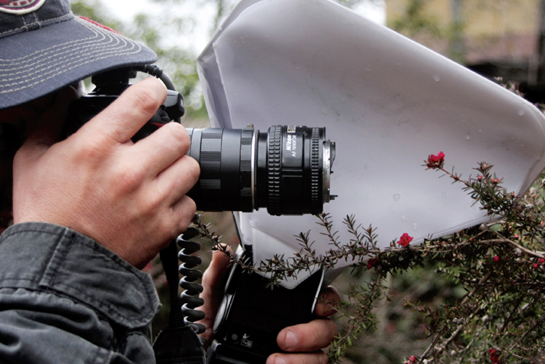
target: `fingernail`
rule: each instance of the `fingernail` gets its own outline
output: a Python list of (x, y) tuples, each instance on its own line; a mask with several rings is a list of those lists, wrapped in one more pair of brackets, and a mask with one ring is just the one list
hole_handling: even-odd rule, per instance
[(286, 335), (285, 343), (286, 349), (290, 349), (297, 346), (298, 342), (298, 338), (297, 337), (292, 331), (288, 331)]
[(287, 364), (287, 363), (283, 358), (279, 357), (277, 357), (274, 364)]

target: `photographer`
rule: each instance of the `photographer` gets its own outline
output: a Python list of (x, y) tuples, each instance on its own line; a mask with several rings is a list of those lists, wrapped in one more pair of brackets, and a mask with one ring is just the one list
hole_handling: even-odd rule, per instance
[[(160, 304), (150, 278), (140, 271), (171, 239), (187, 228), (195, 212), (195, 203), (185, 195), (199, 178), (198, 162), (185, 155), (189, 147), (189, 139), (183, 126), (171, 122), (135, 144), (130, 138), (149, 120), (166, 98), (166, 90), (160, 81), (150, 78), (133, 85), (110, 106), (65, 140), (60, 138), (69, 103), (78, 97), (78, 82), (82, 79), (113, 68), (154, 62), (156, 56), (152, 51), (96, 23), (75, 17), (71, 14), (68, 0), (35, 0), (17, 1), (1, 0), (0, 5), (0, 125), (1, 137), (0, 192), (5, 231), (0, 238), (0, 361), (22, 363), (154, 363), (149, 325)], [(267, 363), (326, 363), (325, 354), (314, 351), (326, 346), (336, 332), (331, 320), (316, 320), (310, 323), (286, 329), (279, 334), (279, 346), (288, 351), (313, 353), (273, 354)], [(207, 320), (213, 320), (217, 283), (226, 266), (224, 257), (216, 257), (204, 279)], [(327, 315), (322, 304), (317, 314)], [(14, 225), (7, 227), (11, 211)]]

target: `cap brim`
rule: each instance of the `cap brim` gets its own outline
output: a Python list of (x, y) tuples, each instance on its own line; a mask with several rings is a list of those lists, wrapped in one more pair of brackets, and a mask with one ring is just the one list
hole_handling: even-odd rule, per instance
[(11, 107), (33, 100), (97, 73), (124, 66), (153, 63), (157, 57), (153, 51), (137, 42), (129, 39), (120, 34), (94, 24), (86, 20), (75, 17), (70, 20), (45, 27), (41, 29), (22, 33), (7, 37), (1, 40), (0, 55), (0, 109)]

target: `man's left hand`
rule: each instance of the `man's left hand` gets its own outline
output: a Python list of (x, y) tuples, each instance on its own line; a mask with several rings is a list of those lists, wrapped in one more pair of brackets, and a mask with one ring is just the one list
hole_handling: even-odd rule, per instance
[[(277, 343), (281, 349), (288, 353), (276, 353), (269, 356), (266, 364), (327, 364), (327, 355), (320, 350), (328, 346), (337, 334), (337, 328), (334, 322), (328, 317), (334, 314), (337, 310), (332, 306), (341, 301), (337, 290), (330, 286), (322, 291), (314, 313), (321, 318), (307, 323), (284, 328), (277, 336)], [(206, 303), (200, 308), (205, 313), (206, 317), (201, 323), (205, 324), (206, 328), (204, 335), (208, 342), (212, 339), (215, 316), (222, 298), (222, 291), (228, 271), (229, 257), (220, 251), (216, 251), (210, 264), (203, 277), (203, 292), (201, 296)]]

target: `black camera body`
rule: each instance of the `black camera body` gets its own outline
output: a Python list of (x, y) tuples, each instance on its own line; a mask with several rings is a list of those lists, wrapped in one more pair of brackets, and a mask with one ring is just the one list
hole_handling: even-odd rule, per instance
[[(195, 201), (199, 211), (236, 211), (249, 212), (266, 207), (270, 215), (286, 215), (317, 214), (322, 212), (324, 203), (335, 198), (330, 193), (331, 168), (335, 157), (335, 143), (325, 139), (325, 128), (300, 126), (276, 126), (269, 127), (268, 132), (261, 132), (250, 126), (245, 129), (225, 129), (219, 128), (187, 129), (191, 139), (191, 146), (187, 154), (199, 162), (201, 169), (200, 179), (187, 195)], [(310, 321), (314, 317), (312, 312), (323, 280), (322, 271), (316, 272), (292, 290), (278, 286), (271, 289), (268, 284), (268, 280), (255, 273), (244, 273), (238, 265), (234, 265), (225, 289), (225, 296), (215, 322), (215, 340), (209, 351), (208, 362), (218, 364), (264, 364), (269, 354), (280, 351), (275, 338), (284, 327)], [(132, 138), (135, 142), (149, 135), (166, 123), (179, 120), (185, 113), (183, 99), (166, 76), (155, 66), (142, 66), (135, 68), (118, 69), (94, 76), (92, 80), (96, 87), (91, 93), (73, 102), (70, 106), (63, 136), (67, 137), (109, 105), (130, 86), (129, 79), (134, 78), (138, 70), (149, 73), (162, 79), (169, 90), (166, 101), (144, 127)], [(252, 258), (252, 246), (245, 246), (242, 255), (249, 263)]]
[[(217, 313), (216, 320), (214, 326), (215, 338), (208, 351), (208, 364), (264, 364), (270, 354), (281, 351), (276, 341), (278, 333), (285, 327), (308, 322), (315, 318), (314, 309), (323, 280), (323, 270), (318, 270), (293, 289), (288, 289), (281, 286), (268, 287), (269, 280), (255, 273), (250, 274), (242, 272), (242, 268), (238, 265), (233, 265), (225, 289), (223, 300)], [(245, 246), (241, 258), (251, 263), (252, 250), (251, 246)]]

